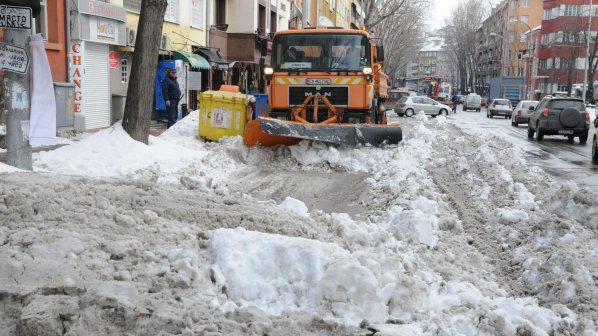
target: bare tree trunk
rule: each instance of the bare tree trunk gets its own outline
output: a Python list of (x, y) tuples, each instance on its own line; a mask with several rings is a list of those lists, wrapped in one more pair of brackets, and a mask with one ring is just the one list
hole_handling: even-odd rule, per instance
[(149, 138), (150, 122), (155, 86), (156, 71), (158, 60), (161, 35), (165, 11), (167, 7), (167, 0), (143, 0), (142, 4), (135, 45), (135, 49), (133, 57), (133, 63), (131, 71), (123, 120), (123, 127), (128, 134), (134, 139), (147, 144)]

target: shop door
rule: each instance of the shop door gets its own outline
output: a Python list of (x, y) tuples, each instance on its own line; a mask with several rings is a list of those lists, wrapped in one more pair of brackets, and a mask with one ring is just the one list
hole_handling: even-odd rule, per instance
[(86, 57), (85, 64), (85, 82), (84, 86), (85, 98), (85, 121), (86, 129), (104, 128), (110, 126), (111, 116), (110, 106), (109, 69), (108, 63), (109, 59), (109, 46), (104, 44), (85, 42), (85, 53)]

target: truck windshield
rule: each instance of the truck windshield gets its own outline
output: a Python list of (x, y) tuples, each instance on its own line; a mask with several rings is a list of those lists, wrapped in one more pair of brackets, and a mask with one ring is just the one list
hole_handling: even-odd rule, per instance
[(293, 71), (297, 70), (312, 71), (360, 71), (365, 67), (371, 67), (369, 43), (367, 37), (359, 34), (289, 34), (287, 35), (279, 35), (274, 39), (273, 44), (272, 66), (275, 71)]

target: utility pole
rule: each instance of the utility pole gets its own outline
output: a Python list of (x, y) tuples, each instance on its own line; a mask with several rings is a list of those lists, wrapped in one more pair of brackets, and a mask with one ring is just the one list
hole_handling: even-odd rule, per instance
[[(29, 143), (29, 137), (30, 97), (30, 87), (29, 76), (7, 71), (5, 75), (6, 98), (5, 99), (7, 112), (6, 116), (7, 138), (7, 164), (21, 169), (32, 170), (32, 149)], [(30, 34), (28, 30), (14, 29), (6, 28), (4, 34), (4, 42), (17, 47), (28, 49), (28, 43)]]
[(4, 31), (4, 41), (0, 45), (0, 60), (1, 68), (5, 70), (5, 101), (7, 112), (6, 116), (7, 138), (7, 164), (21, 169), (32, 170), (32, 151), (29, 141), (29, 126), (31, 99), (30, 94), (30, 86), (28, 46), (32, 28), (33, 16), (39, 12), (40, 7), (39, 0), (0, 0), (0, 6), (3, 14), (12, 18), (11, 20), (5, 20), (0, 23)]
[(592, 6), (593, 0), (589, 0), (589, 9), (588, 30), (586, 36), (586, 47), (584, 61), (585, 65), (584, 70), (584, 83), (582, 93), (582, 99), (585, 105), (586, 99), (586, 95), (588, 83), (589, 59), (589, 51), (591, 36), (592, 26), (591, 28), (593, 14), (592, 10)]

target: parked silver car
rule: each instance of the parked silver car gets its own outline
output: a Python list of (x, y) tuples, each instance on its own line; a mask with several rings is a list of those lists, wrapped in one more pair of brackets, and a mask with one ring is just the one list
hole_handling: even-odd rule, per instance
[(559, 98), (550, 96), (546, 96), (540, 102), (533, 113), (529, 115), (528, 130), (528, 138), (533, 138), (535, 132), (537, 141), (542, 141), (545, 135), (561, 135), (567, 137), (571, 143), (577, 135), (579, 138), (580, 143), (586, 143), (589, 135), (590, 121), (590, 116), (589, 112), (585, 110), (584, 102), (580, 99), (574, 98)]
[(487, 107), (487, 118), (492, 118), (496, 115), (503, 116), (506, 118), (504, 119), (511, 117), (512, 113), (512, 105), (509, 99), (493, 99)]
[(427, 115), (435, 116), (440, 115), (447, 115), (452, 112), (452, 108), (447, 105), (438, 102), (426, 97), (420, 96), (405, 96), (400, 99), (395, 106), (395, 111), (400, 117), (405, 116), (409, 117), (413, 116), (416, 112), (423, 111)]
[(517, 105), (513, 110), (511, 117), (511, 126), (517, 127), (521, 123), (527, 124), (529, 120), (529, 116), (532, 112), (529, 108), (533, 106), (535, 108), (539, 102), (537, 101), (529, 101), (520, 101)]

